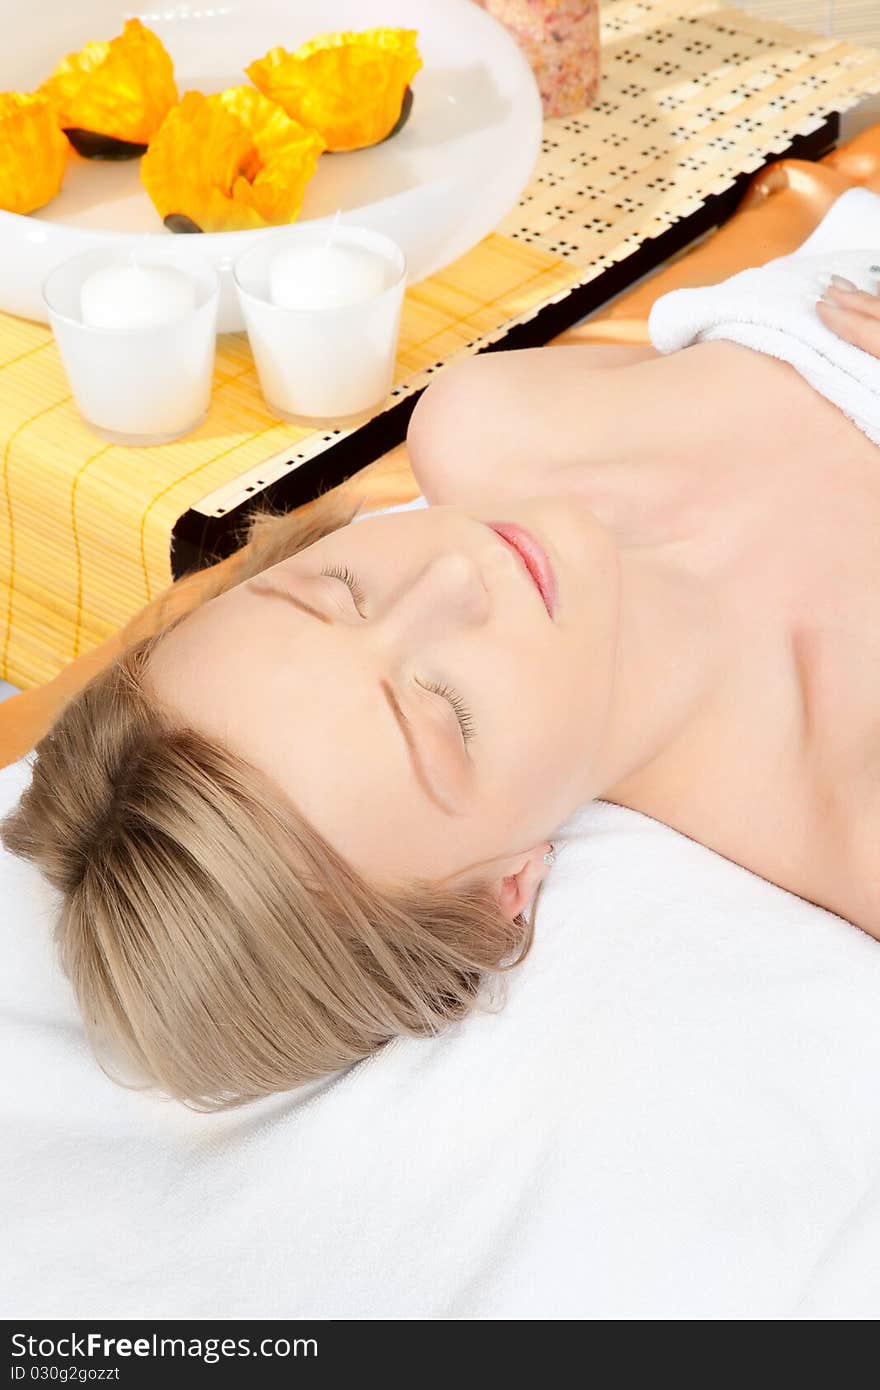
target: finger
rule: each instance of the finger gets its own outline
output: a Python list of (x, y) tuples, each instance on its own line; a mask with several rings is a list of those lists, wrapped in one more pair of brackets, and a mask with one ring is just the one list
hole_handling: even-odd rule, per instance
[(853, 309), (872, 317), (880, 319), (880, 296), (857, 290), (846, 290), (830, 284), (824, 291), (824, 297), (843, 308)]
[(816, 305), (816, 312), (823, 324), (838, 336), (869, 353), (880, 357), (880, 319), (846, 309), (819, 300)]

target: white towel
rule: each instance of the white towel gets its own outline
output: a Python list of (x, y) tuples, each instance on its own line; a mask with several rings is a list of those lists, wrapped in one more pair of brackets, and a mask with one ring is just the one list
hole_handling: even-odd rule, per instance
[(817, 391), (835, 405), (876, 444), (880, 444), (880, 359), (838, 337), (820, 321), (814, 306), (834, 273), (850, 279), (858, 288), (874, 293), (880, 280), (880, 194), (854, 187), (838, 197), (808, 239), (793, 253), (740, 272), (713, 286), (672, 290), (655, 301), (647, 324), (652, 345), (666, 354), (700, 341), (730, 340), (789, 362)]
[[(508, 1003), (498, 1015), (474, 1016), (436, 1040), (402, 1040), (309, 1095), (278, 1096), (226, 1115), (206, 1116), (113, 1086), (87, 1051), (77, 1010), (49, 946), (54, 897), (30, 867), (0, 851), (0, 1317), (97, 1318), (762, 1319), (880, 1317), (880, 945), (854, 927), (747, 872), (654, 820), (599, 801), (571, 818), (541, 903), (534, 951), (509, 981)], [(0, 772), (0, 813), (11, 805), (29, 774), (23, 762)]]

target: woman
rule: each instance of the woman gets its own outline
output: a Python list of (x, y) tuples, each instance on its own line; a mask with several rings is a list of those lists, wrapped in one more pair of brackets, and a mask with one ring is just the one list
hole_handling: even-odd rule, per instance
[[(198, 1108), (225, 1108), (323, 1076), (368, 1055), (397, 1033), (431, 1034), (481, 1001), (484, 979), (521, 961), (530, 943), (538, 890), (553, 861), (552, 832), (582, 802), (599, 796), (659, 819), (793, 892), (832, 909), (880, 939), (880, 472), (876, 445), (788, 364), (730, 341), (709, 341), (663, 356), (648, 348), (553, 348), (480, 357), (445, 375), (420, 401), (409, 432), (410, 459), (431, 508), (349, 524), (331, 494), (315, 530), (304, 534), (298, 517), (258, 518), (231, 585), (94, 678), (38, 747), (31, 785), (3, 829), (6, 847), (35, 861), (63, 896), (57, 941), (93, 1039), (172, 1096)], [(866, 351), (880, 353), (880, 301), (868, 293), (829, 289), (828, 326)]]

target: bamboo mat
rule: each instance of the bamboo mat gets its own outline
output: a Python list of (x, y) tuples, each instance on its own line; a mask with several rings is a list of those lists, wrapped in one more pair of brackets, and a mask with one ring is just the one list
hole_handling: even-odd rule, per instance
[[(880, 0), (747, 0), (741, 7), (750, 12), (796, 27), (810, 30), (857, 44), (880, 47)], [(880, 122), (880, 95), (860, 104), (858, 111), (842, 122), (840, 138), (842, 142), (852, 138), (860, 131)]]
[[(844, 112), (880, 89), (880, 53), (704, 0), (606, 0), (602, 7), (602, 84), (598, 102), (574, 118), (549, 119), (537, 168), (519, 204), (491, 235), (449, 267), (406, 292), (393, 401), (421, 389), (452, 360), (478, 351), (627, 255), (791, 142), (817, 128), (830, 111)], [(171, 582), (169, 540), (174, 523), (189, 507), (220, 516), (265, 483), (338, 441), (340, 431), (308, 432), (270, 417), (262, 402), (245, 336), (227, 334), (219, 340), (212, 407), (204, 426), (183, 441), (153, 449), (125, 449), (100, 441), (77, 416), (50, 332), (43, 326), (0, 314), (0, 676), (23, 688), (43, 683), (83, 651), (107, 637)]]
[(746, 0), (742, 7), (749, 12), (801, 28), (809, 29), (859, 44), (880, 45), (880, 5), (877, 0)]

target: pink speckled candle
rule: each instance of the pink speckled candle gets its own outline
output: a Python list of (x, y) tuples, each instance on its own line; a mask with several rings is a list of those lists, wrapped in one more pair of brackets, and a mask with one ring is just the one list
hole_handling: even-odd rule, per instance
[(600, 69), (599, 0), (475, 0), (489, 13), (507, 28), (518, 42), (535, 74), (541, 95), (545, 117), (572, 115), (595, 101), (598, 94)]

